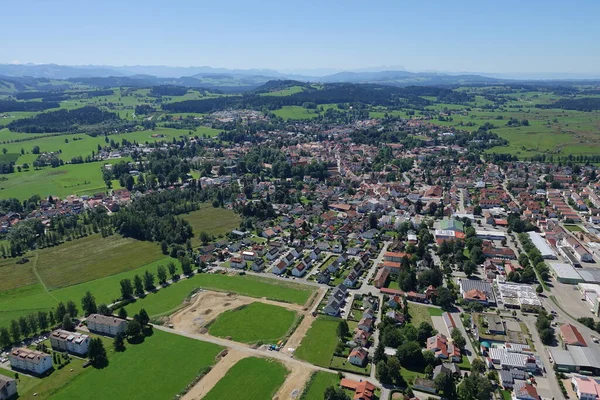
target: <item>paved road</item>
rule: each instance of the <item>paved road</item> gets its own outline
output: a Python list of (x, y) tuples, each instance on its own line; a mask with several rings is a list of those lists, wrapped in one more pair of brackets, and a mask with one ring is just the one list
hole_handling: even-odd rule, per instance
[(473, 347), (462, 322), (460, 316), (460, 312), (451, 313), (457, 327), (461, 332), (464, 338), (467, 339), (466, 342), (465, 348), (468, 352), (467, 357), (471, 363), (472, 363), (475, 358), (477, 358), (477, 353)]

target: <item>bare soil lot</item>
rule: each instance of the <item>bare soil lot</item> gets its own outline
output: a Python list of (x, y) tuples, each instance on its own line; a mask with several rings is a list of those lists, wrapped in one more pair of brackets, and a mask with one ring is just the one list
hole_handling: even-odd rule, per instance
[(303, 306), (269, 300), (265, 298), (260, 299), (229, 293), (207, 291), (203, 291), (196, 294), (190, 305), (178, 311), (169, 317), (168, 324), (173, 324), (173, 328), (186, 333), (203, 334), (207, 332), (206, 326), (223, 312), (237, 308), (251, 303), (258, 302), (277, 306), (301, 313), (305, 313)]

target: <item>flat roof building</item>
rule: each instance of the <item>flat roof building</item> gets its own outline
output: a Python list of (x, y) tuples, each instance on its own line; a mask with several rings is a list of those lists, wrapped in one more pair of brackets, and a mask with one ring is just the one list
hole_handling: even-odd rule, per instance
[(559, 282), (567, 284), (577, 284), (585, 281), (575, 268), (571, 265), (566, 263), (554, 262), (549, 262), (548, 264), (550, 268), (552, 276)]
[(566, 372), (583, 372), (597, 376), (600, 372), (600, 348), (592, 347), (568, 346), (566, 350), (549, 348), (548, 350), (553, 360), (557, 371)]
[(535, 232), (528, 232), (528, 236), (534, 245), (540, 252), (544, 259), (557, 259), (557, 255), (555, 251), (550, 247), (548, 243), (539, 233)]

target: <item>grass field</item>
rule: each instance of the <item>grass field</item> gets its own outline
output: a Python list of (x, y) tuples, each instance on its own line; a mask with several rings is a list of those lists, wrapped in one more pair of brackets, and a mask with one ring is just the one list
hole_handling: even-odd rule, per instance
[(290, 119), (295, 120), (306, 119), (310, 119), (315, 118), (318, 114), (313, 111), (300, 106), (285, 106), (280, 109), (272, 111), (274, 114), (286, 120)]
[(155, 243), (140, 241), (115, 235), (104, 238), (98, 234), (71, 241), (58, 246), (30, 252), (26, 255), (31, 261), (21, 265), (16, 264), (17, 259), (8, 259), (0, 261), (0, 274), (3, 278), (0, 282), (0, 292), (36, 283), (36, 270), (42, 280), (49, 289), (55, 289), (93, 280), (137, 268), (163, 258), (160, 248)]
[(420, 322), (426, 322), (433, 325), (431, 317), (428, 309), (429, 307), (411, 302), (408, 302), (408, 310), (411, 324), (417, 327), (422, 323)]
[[(96, 298), (97, 304), (114, 302), (120, 295), (120, 281), (125, 278), (132, 279), (137, 274), (141, 275), (146, 271), (151, 271), (155, 276), (158, 265), (165, 265), (172, 260), (178, 267), (178, 261), (167, 257), (155, 262), (145, 265), (133, 270), (60, 289), (53, 290), (46, 292), (40, 283), (6, 291), (0, 292), (0, 326), (7, 326), (11, 320), (30, 313), (53, 308), (57, 305), (58, 301), (66, 302), (72, 300), (78, 305), (85, 292), (89, 290)], [(177, 271), (181, 272), (179, 266)]]
[(261, 93), (260, 96), (288, 96), (294, 94), (299, 93), (304, 91), (304, 88), (300, 86), (292, 86), (278, 91), (274, 91), (266, 93)]
[(78, 195), (87, 194), (92, 195), (99, 192), (106, 192), (106, 187), (102, 177), (101, 167), (107, 163), (115, 163), (123, 160), (106, 160), (105, 162), (99, 163), (99, 162), (60, 166), (56, 168), (52, 168), (48, 167), (40, 170), (35, 170), (31, 167), (29, 171), (16, 172), (12, 174), (4, 175), (8, 180), (0, 181), (0, 197), (7, 198), (13, 197), (22, 200), (27, 199), (36, 194), (41, 196), (42, 198), (50, 196), (64, 198), (69, 195), (74, 194)]
[(90, 368), (63, 387), (51, 397), (56, 400), (81, 398), (83, 396), (87, 399), (171, 399), (198, 375), (200, 370), (213, 364), (216, 356), (223, 349), (216, 345), (187, 338), (155, 330), (152, 336), (146, 337), (143, 343), (135, 345), (128, 344), (126, 351), (119, 353), (109, 353), (109, 366), (100, 370)]
[(226, 234), (238, 228), (241, 220), (240, 216), (231, 210), (222, 208), (214, 208), (210, 203), (204, 203), (199, 210), (180, 216), (191, 224), (195, 235), (192, 241), (193, 246), (200, 246), (201, 244), (199, 237), (200, 232), (205, 232), (211, 235), (216, 236)]
[(282, 307), (256, 302), (242, 307), (238, 309), (227, 311), (220, 315), (209, 327), (209, 334), (220, 337), (229, 337), (234, 341), (246, 343), (255, 343), (260, 341), (264, 343), (275, 343), (284, 338), (294, 323), (297, 317), (296, 313)]
[(271, 299), (303, 305), (307, 302), (312, 293), (312, 289), (304, 285), (280, 282), (275, 280), (253, 276), (229, 276), (218, 274), (198, 274), (189, 279), (185, 279), (135, 302), (127, 307), (128, 313), (132, 315), (138, 312), (140, 308), (145, 308), (149, 315), (154, 316), (169, 314), (180, 308), (184, 300), (194, 289), (199, 288), (236, 293), (252, 297), (267, 297)]
[(288, 373), (287, 369), (281, 364), (275, 361), (252, 357), (243, 359), (237, 362), (203, 399), (206, 400), (220, 400), (225, 399), (248, 400), (262, 400), (271, 399), (285, 380)]
[(340, 319), (331, 317), (319, 316), (313, 323), (311, 327), (308, 331), (301, 344), (294, 353), (296, 357), (322, 367), (329, 368), (332, 356), (338, 343), (337, 329)]
[(300, 398), (302, 400), (322, 400), (325, 392), (326, 388), (331, 386), (338, 387), (340, 380), (337, 374), (319, 371), (320, 372), (315, 372), (312, 376)]

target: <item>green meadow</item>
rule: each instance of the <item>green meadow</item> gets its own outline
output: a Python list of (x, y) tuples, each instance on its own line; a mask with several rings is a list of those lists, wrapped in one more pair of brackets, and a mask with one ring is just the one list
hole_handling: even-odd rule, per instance
[(294, 353), (295, 357), (322, 367), (329, 368), (332, 357), (339, 340), (337, 334), (337, 329), (338, 325), (341, 320), (338, 318), (323, 316), (319, 316), (313, 323), (311, 327), (308, 331), (301, 344)]
[(266, 297), (270, 299), (303, 305), (307, 302), (313, 292), (312, 288), (305, 285), (280, 282), (276, 280), (248, 275), (242, 276), (237, 275), (233, 276), (218, 274), (197, 274), (188, 279), (182, 280), (136, 301), (126, 307), (128, 314), (133, 315), (143, 308), (153, 317), (172, 313), (181, 307), (184, 301), (194, 289), (203, 289), (230, 292), (257, 298)]
[(171, 399), (184, 389), (202, 370), (214, 364), (216, 356), (222, 351), (221, 347), (213, 344), (199, 341), (160, 331), (155, 329), (152, 335), (146, 337), (142, 343), (133, 345), (127, 343), (125, 352), (109, 352), (109, 365), (102, 369), (88, 368), (51, 395), (53, 400), (84, 398), (92, 400), (117, 399)]
[(262, 400), (271, 399), (275, 394), (280, 386), (284, 383), (285, 379), (289, 372), (283, 365), (275, 361), (261, 358), (250, 357), (238, 361), (213, 388), (204, 398), (204, 400), (220, 400), (225, 399), (248, 400)]
[(229, 337), (233, 340), (238, 342), (249, 343), (263, 342), (264, 343), (275, 343), (284, 338), (290, 329), (297, 317), (296, 313), (282, 307), (256, 302), (236, 309), (227, 311), (218, 316), (216, 320), (211, 323), (209, 329), (209, 333), (214, 336), (225, 337)]

